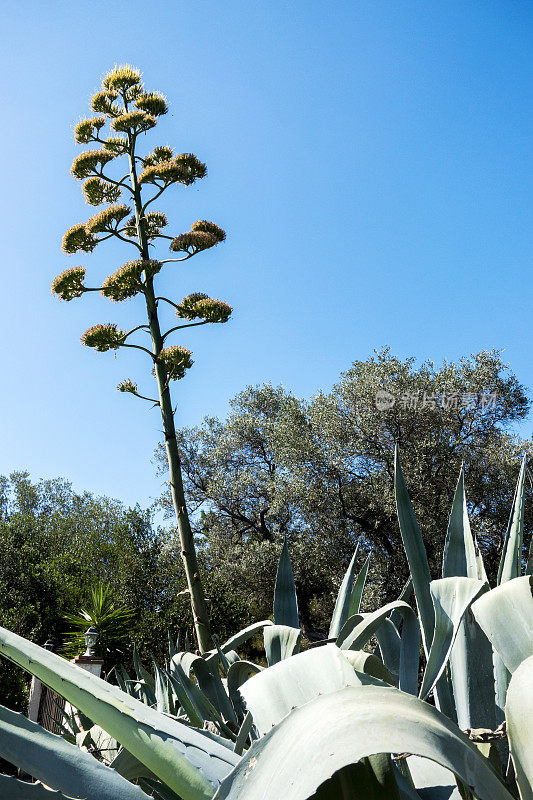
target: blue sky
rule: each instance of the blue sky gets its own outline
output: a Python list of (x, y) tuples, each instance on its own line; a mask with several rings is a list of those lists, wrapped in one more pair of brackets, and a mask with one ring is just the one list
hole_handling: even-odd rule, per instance
[[(64, 256), (59, 249), (63, 231), (95, 212), (83, 202), (80, 186), (68, 173), (78, 149), (72, 138), (72, 124), (88, 113), (88, 98), (114, 63), (130, 62), (142, 69), (146, 85), (164, 91), (172, 109), (145, 144), (168, 143), (179, 152), (194, 152), (209, 165), (208, 179), (174, 193), (164, 206), (178, 234), (199, 218), (212, 219), (228, 231), (226, 243), (165, 274), (164, 291), (176, 298), (201, 289), (234, 305), (234, 319), (226, 326), (207, 326), (178, 340), (194, 350), (196, 365), (175, 388), (178, 424), (198, 424), (205, 415), (226, 415), (229, 399), (247, 385), (270, 381), (305, 397), (330, 388), (344, 369), (386, 344), (399, 356), (452, 360), (484, 348), (498, 347), (525, 386), (533, 387), (531, 351), (532, 252), (533, 6), (526, 2), (353, 1), (243, 2), (197, 0), (66, 3), (3, 3), (2, 103), (3, 231), (1, 342), (3, 381), (0, 474), (27, 468), (34, 477), (66, 476), (77, 487), (145, 505), (158, 495), (162, 479), (156, 477), (151, 457), (161, 429), (157, 411), (113, 388), (126, 376), (151, 390), (146, 363), (133, 350), (99, 355), (79, 345), (79, 335), (94, 322), (116, 321), (123, 327), (142, 321), (142, 300), (113, 305), (94, 294), (67, 304), (51, 298), (50, 280), (66, 267), (84, 264), (94, 284), (131, 257), (121, 248), (102, 244), (93, 255)], [(530, 436), (530, 421), (521, 430)]]

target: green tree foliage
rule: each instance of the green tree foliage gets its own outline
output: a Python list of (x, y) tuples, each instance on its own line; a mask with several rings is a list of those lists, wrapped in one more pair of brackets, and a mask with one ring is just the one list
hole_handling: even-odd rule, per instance
[[(76, 612), (89, 602), (91, 590), (101, 582), (107, 584), (115, 602), (133, 609), (134, 617), (129, 629), (146, 655), (151, 651), (163, 658), (168, 629), (175, 635), (181, 630), (183, 634), (191, 620), (187, 598), (178, 593), (186, 585), (179, 553), (168, 543), (169, 535), (163, 530), (155, 530), (151, 523), (150, 513), (139, 508), (126, 509), (117, 501), (74, 492), (70, 484), (62, 479), (32, 482), (27, 473), (14, 473), (8, 478), (0, 477), (0, 549), (2, 553), (0, 575), (0, 619), (2, 624), (40, 644), (51, 637), (59, 649), (66, 627), (64, 614)], [(26, 688), (21, 673), (4, 661), (0, 665), (0, 702), (19, 709), (23, 707)], [(111, 668), (114, 659), (107, 659), (104, 667)], [(130, 645), (126, 661), (132, 656)]]
[[(267, 385), (246, 389), (233, 400), (227, 421), (209, 418), (200, 427), (179, 432), (187, 499), (196, 512), (196, 531), (204, 535), (201, 557), (208, 573), (216, 574), (229, 592), (243, 593), (257, 618), (268, 612), (281, 536), (289, 535), (302, 621), (309, 635), (317, 627), (323, 630), (332, 608), (334, 596), (358, 540), (362, 551), (372, 552), (368, 601), (372, 606), (397, 597), (408, 573), (396, 519), (393, 486), (393, 443), (399, 443), (405, 474), (423, 533), (433, 576), (439, 575), (441, 553), (460, 464), (463, 459), (473, 530), (483, 551), (488, 570), (493, 576), (507, 523), (520, 455), (529, 445), (512, 434), (512, 424), (525, 418), (530, 404), (521, 385), (503, 363), (499, 352), (485, 352), (437, 367), (431, 361), (416, 367), (413, 359), (400, 360), (384, 349), (368, 360), (355, 362), (329, 393), (321, 393), (308, 402), (298, 400), (281, 387)], [(526, 541), (533, 527), (533, 515), (526, 511)], [(161, 500), (170, 509), (168, 495)]]

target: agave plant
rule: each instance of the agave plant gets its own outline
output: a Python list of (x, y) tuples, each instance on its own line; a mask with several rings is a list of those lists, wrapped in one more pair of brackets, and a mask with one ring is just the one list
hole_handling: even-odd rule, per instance
[[(327, 639), (302, 652), (296, 595), (287, 542), (283, 543), (274, 593), (274, 619), (257, 623), (201, 656), (170, 646), (168, 662), (148, 672), (135, 653), (135, 677), (117, 669), (117, 686), (107, 683), (6, 630), (0, 628), (0, 653), (42, 680), (80, 710), (81, 730), (65, 719), (68, 742), (6, 709), (0, 709), (0, 754), (64, 797), (100, 800), (129, 798), (258, 800), (401, 799), (475, 798), (485, 800), (533, 799), (533, 604), (531, 571), (521, 575), (526, 464), (522, 462), (495, 589), (489, 589), (480, 553), (470, 530), (462, 470), (451, 510), (443, 561), (443, 578), (431, 582), (423, 541), (396, 455), (395, 483), (399, 523), (412, 578), (399, 599), (368, 615), (359, 612), (369, 560), (358, 572), (355, 554), (340, 588)], [(27, 784), (0, 775), (0, 788), (10, 799), (54, 796), (40, 784)], [(237, 650), (249, 637), (263, 633), (268, 668), (240, 659)], [(499, 759), (506, 732), (514, 769), (506, 774)], [(364, 651), (375, 635), (378, 643), (374, 653)], [(419, 682), (421, 645), (425, 655), (425, 667)], [(406, 601), (413, 590), (418, 614)]]

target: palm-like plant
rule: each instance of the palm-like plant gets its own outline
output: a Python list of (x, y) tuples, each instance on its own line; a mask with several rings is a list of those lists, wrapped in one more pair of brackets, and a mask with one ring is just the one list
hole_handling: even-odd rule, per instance
[(91, 625), (98, 631), (98, 638), (96, 644), (95, 652), (110, 665), (121, 659), (132, 636), (132, 628), (135, 612), (123, 605), (118, 605), (114, 599), (111, 586), (103, 584), (99, 584), (90, 590), (88, 604), (78, 612), (65, 614), (64, 619), (69, 625), (71, 629), (65, 633), (61, 653), (71, 658), (80, 655), (85, 648), (84, 634)]

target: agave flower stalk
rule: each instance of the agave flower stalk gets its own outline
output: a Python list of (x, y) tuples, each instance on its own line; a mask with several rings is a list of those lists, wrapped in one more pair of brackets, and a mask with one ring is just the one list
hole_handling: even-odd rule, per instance
[[(84, 181), (83, 190), (87, 202), (94, 206), (109, 204), (86, 222), (74, 225), (64, 236), (63, 249), (65, 253), (90, 252), (102, 241), (114, 238), (137, 249), (136, 257), (107, 277), (102, 286), (92, 288), (85, 285), (85, 269), (81, 267), (68, 268), (52, 283), (52, 292), (67, 302), (89, 291), (98, 291), (116, 303), (143, 294), (147, 321), (126, 332), (113, 323), (96, 324), (83, 334), (82, 343), (101, 352), (127, 347), (139, 349), (150, 357), (157, 386), (157, 399), (139, 393), (136, 383), (129, 378), (119, 382), (118, 390), (155, 403), (161, 413), (172, 495), (199, 650), (203, 653), (211, 647), (208, 610), (199, 571), (195, 546), (185, 499), (169, 381), (182, 379), (193, 362), (191, 352), (181, 345), (165, 346), (167, 338), (180, 329), (201, 325), (228, 322), (232, 307), (199, 291), (178, 302), (156, 295), (154, 282), (164, 265), (183, 261), (225, 240), (225, 232), (213, 222), (199, 220), (186, 232), (174, 237), (161, 232), (169, 224), (165, 213), (147, 208), (173, 185), (187, 186), (206, 176), (206, 165), (190, 153), (175, 155), (168, 146), (157, 146), (149, 155), (140, 156), (137, 148), (140, 135), (156, 126), (158, 118), (167, 112), (167, 102), (161, 94), (144, 90), (139, 71), (129, 65), (117, 66), (104, 77), (101, 90), (92, 97), (91, 107), (99, 116), (83, 120), (75, 126), (75, 141), (84, 144), (96, 143), (96, 148), (85, 151), (75, 158), (71, 170), (74, 177)], [(172, 307), (180, 323), (163, 332), (159, 316), (160, 304)], [(170, 248), (179, 257), (155, 260), (150, 249), (163, 240), (170, 240)], [(121, 177), (113, 177), (107, 170), (123, 159), (128, 161), (127, 173)], [(149, 336), (149, 347), (130, 341), (133, 335)], [(104, 129), (108, 123), (115, 136), (105, 138)]]

